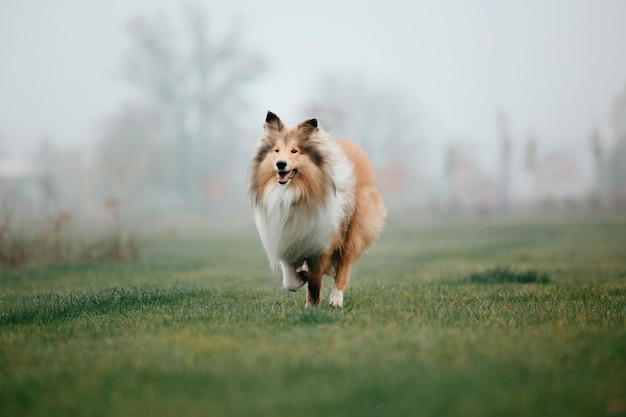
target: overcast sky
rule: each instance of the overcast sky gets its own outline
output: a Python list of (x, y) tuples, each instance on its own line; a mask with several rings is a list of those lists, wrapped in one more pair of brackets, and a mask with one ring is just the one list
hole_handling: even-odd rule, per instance
[[(608, 137), (609, 112), (615, 96), (626, 88), (626, 1), (618, 0), (527, 0), (425, 1), (407, 0), (363, 1), (318, 0), (314, 1), (230, 0), (197, 2), (205, 6), (217, 33), (227, 28), (234, 17), (243, 22), (245, 43), (266, 57), (270, 68), (250, 91), (253, 113), (262, 123), (266, 109), (272, 109), (290, 124), (314, 115), (302, 115), (302, 105), (320, 76), (336, 70), (378, 85), (404, 89), (415, 96), (433, 141), (466, 140), (470, 143), (492, 142), (496, 133), (496, 112), (502, 108), (508, 115), (513, 136), (535, 135), (541, 141), (583, 143), (595, 125)], [(127, 43), (126, 25), (134, 16), (168, 12), (178, 21), (185, 1), (143, 0), (0, 0), (0, 136), (0, 152), (24, 152), (37, 144), (45, 134), (67, 147), (91, 144), (100, 121), (120, 106), (130, 91), (120, 75), (121, 62)]]

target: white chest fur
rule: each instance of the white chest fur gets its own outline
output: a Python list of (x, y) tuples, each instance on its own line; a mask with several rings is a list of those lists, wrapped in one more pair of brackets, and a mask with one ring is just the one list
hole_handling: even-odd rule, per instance
[(262, 241), (269, 259), (273, 267), (277, 267), (280, 261), (294, 264), (308, 257), (317, 256), (327, 251), (343, 220), (351, 216), (354, 210), (355, 190), (355, 181), (352, 164), (336, 144), (329, 144), (329, 159), (332, 177), (335, 187), (329, 190), (324, 201), (320, 202), (312, 209), (299, 204), (294, 204), (295, 194), (290, 184), (284, 185), (273, 183), (266, 188), (261, 203), (255, 206), (255, 221)]

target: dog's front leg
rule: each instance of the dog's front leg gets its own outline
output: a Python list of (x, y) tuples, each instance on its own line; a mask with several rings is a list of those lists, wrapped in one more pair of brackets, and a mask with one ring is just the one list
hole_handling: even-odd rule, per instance
[(320, 293), (322, 282), (322, 274), (312, 274), (309, 279), (308, 283), (308, 287), (306, 303), (307, 307), (311, 306), (315, 306), (319, 305), (320, 301)]
[(317, 306), (320, 302), (320, 293), (322, 285), (322, 278), (329, 264), (330, 259), (328, 255), (324, 255), (319, 259), (313, 259), (308, 264), (309, 272), (308, 289), (307, 293), (306, 306)]
[(281, 261), (281, 267), (283, 274), (283, 288), (289, 291), (294, 292), (298, 291), (306, 282), (296, 271), (296, 268), (288, 263)]

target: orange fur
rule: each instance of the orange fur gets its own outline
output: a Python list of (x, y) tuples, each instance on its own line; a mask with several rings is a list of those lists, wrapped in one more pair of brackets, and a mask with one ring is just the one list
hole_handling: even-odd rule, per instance
[(319, 260), (319, 264), (314, 273), (310, 274), (307, 301), (313, 304), (318, 304), (322, 278), (323, 274), (334, 275), (335, 287), (343, 292), (348, 283), (352, 265), (375, 240), (383, 227), (386, 214), (386, 209), (379, 188), (375, 170), (364, 150), (357, 145), (346, 140), (335, 139), (354, 165), (354, 173), (356, 180), (355, 210), (350, 219), (337, 231), (330, 248)]
[[(264, 134), (257, 145), (250, 173), (250, 193), (253, 199), (259, 231), (269, 256), (273, 255), (267, 247), (274, 236), (281, 237), (280, 232), (268, 231), (264, 219), (282, 215), (286, 219), (297, 218), (312, 230), (311, 239), (319, 238), (320, 234), (315, 231), (334, 223), (334, 231), (323, 235), (327, 242), (322, 245), (323, 251), (296, 249), (306, 246), (307, 235), (293, 237), (295, 250), (285, 249), (276, 255), (289, 273), (294, 270), (302, 280), (308, 282), (307, 304), (319, 304), (322, 279), (324, 274), (333, 275), (335, 284), (329, 303), (335, 306), (343, 306), (343, 291), (348, 283), (351, 266), (374, 241), (383, 227), (386, 215), (386, 211), (374, 168), (363, 149), (350, 141), (327, 138), (325, 132), (319, 130), (315, 119), (307, 120), (294, 127), (285, 127), (277, 116), (268, 112)], [(289, 179), (277, 186), (277, 180), (285, 180), (287, 173), (276, 174), (278, 162), (285, 164), (290, 173)], [(300, 265), (307, 266), (308, 270), (303, 272)], [(297, 230), (290, 233), (297, 235)]]

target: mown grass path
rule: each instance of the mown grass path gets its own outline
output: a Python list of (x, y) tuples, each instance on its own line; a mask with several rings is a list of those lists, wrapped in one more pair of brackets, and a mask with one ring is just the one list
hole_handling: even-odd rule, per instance
[[(202, 235), (151, 239), (146, 243), (143, 258), (135, 264), (80, 264), (0, 270), (0, 416), (120, 416), (124, 415), (177, 416), (573, 416), (626, 415), (626, 218), (621, 217), (545, 220), (423, 221), (390, 225), (376, 245), (357, 263), (343, 309), (304, 309), (304, 293), (286, 294), (280, 288), (280, 278), (269, 272), (262, 248), (252, 228), (212, 231)], [(550, 282), (532, 284), (471, 282), (467, 276), (500, 267), (522, 272), (531, 269), (547, 276)], [(328, 296), (331, 280), (326, 278), (323, 296)]]

